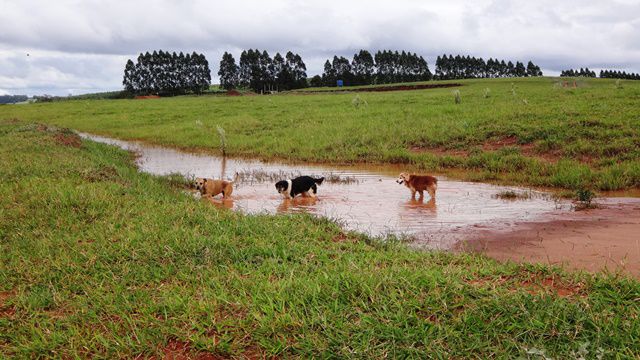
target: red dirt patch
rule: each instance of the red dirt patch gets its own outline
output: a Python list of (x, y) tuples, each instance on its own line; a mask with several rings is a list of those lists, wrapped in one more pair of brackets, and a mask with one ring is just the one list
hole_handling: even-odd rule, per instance
[(14, 296), (16, 294), (12, 291), (3, 291), (5, 292), (0, 292), (0, 318), (11, 318), (16, 312), (15, 307), (6, 306), (5, 304), (7, 300)]
[(8, 307), (6, 308), (0, 308), (0, 318), (12, 318), (15, 314), (16, 312), (15, 307)]
[[(506, 147), (517, 147), (523, 155), (543, 160), (547, 162), (555, 163), (561, 158), (561, 154), (558, 152), (550, 152), (540, 153), (535, 150), (536, 147), (534, 143), (520, 144), (519, 145), (517, 136), (509, 136), (509, 137), (493, 140), (486, 141), (482, 146), (483, 150), (488, 151), (496, 151)], [(581, 159), (582, 162), (588, 162), (584, 159)]]
[(582, 284), (570, 285), (562, 283), (551, 276), (538, 281), (528, 280), (521, 282), (521, 286), (527, 290), (530, 294), (534, 295), (543, 292), (550, 292), (555, 294), (560, 297), (584, 296)]
[(488, 151), (495, 151), (505, 147), (512, 147), (518, 145), (518, 138), (515, 136), (509, 136), (509, 137), (498, 139), (491, 140), (487, 140), (483, 145), (483, 150)]
[[(505, 138), (489, 140), (485, 141), (481, 146), (482, 151), (497, 151), (506, 147), (514, 147), (519, 149), (521, 154), (528, 157), (535, 158), (546, 162), (553, 163), (557, 162), (561, 157), (560, 152), (551, 152), (541, 153), (536, 151), (536, 147), (535, 143), (519, 144), (517, 136), (510, 136)], [(442, 147), (411, 146), (408, 151), (415, 154), (429, 153), (433, 155), (442, 157), (447, 156), (468, 157), (472, 150), (449, 149)], [(593, 161), (593, 159), (586, 157), (581, 157), (579, 160), (586, 163)]]
[(163, 356), (162, 360), (211, 360), (224, 359), (224, 357), (217, 356), (213, 354), (207, 353), (198, 352), (194, 351), (191, 344), (187, 342), (176, 340), (170, 340), (168, 344), (162, 349)]
[(564, 283), (559, 279), (552, 277), (541, 277), (536, 274), (530, 274), (529, 279), (517, 281), (517, 275), (505, 275), (494, 278), (481, 278), (465, 281), (465, 283), (474, 286), (489, 286), (494, 290), (499, 287), (504, 287), (513, 292), (524, 289), (528, 294), (537, 295), (541, 293), (551, 293), (561, 297), (584, 296), (583, 284), (568, 284)]
[(226, 93), (227, 96), (242, 96), (242, 94), (238, 91), (234, 89), (230, 89), (232, 90), (228, 90)]
[[(168, 344), (161, 349), (163, 355), (161, 360), (210, 360), (233, 359), (246, 359), (250, 360), (259, 359), (267, 359), (267, 356), (261, 348), (257, 346), (251, 346), (244, 349), (241, 353), (228, 356), (218, 355), (204, 352), (196, 351), (193, 347), (191, 343), (173, 339), (168, 342)], [(269, 359), (278, 359), (274, 355), (273, 357), (269, 357)], [(154, 356), (149, 359), (159, 359)], [(141, 356), (136, 358), (142, 358)]]
[(598, 200), (599, 208), (575, 212), (554, 212), (541, 221), (516, 223), (504, 228), (479, 231), (469, 234), (466, 241), (457, 244), (455, 248), (460, 251), (480, 252), (495, 259), (529, 263), (540, 263), (554, 265), (565, 265), (571, 269), (580, 269), (595, 272), (604, 270), (625, 273), (640, 279), (640, 209), (636, 198), (614, 198), (610, 200)]
[(234, 303), (228, 303), (223, 306), (218, 307), (220, 308), (216, 312), (216, 320), (221, 321), (228, 319), (236, 319), (241, 320), (247, 318), (248, 313), (247, 309), (240, 304)]
[(356, 239), (347, 235), (346, 233), (340, 232), (340, 233), (332, 238), (332, 242), (340, 243), (343, 242), (356, 242)]
[(146, 96), (136, 96), (133, 98), (139, 100), (148, 99), (158, 99), (161, 97), (157, 95), (148, 95)]
[(77, 134), (71, 133), (57, 133), (54, 137), (55, 140), (62, 145), (77, 148), (81, 147), (82, 141), (81, 143), (81, 139)]

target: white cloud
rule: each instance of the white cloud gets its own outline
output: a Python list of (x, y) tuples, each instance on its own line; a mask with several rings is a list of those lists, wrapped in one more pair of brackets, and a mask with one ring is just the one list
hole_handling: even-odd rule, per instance
[(640, 2), (636, 0), (598, 1), (594, 0), (536, 1), (513, 0), (439, 1), (399, 0), (394, 1), (336, 0), (310, 1), (280, 0), (264, 1), (252, 0), (229, 2), (202, 0), (140, 0), (136, 1), (62, 0), (53, 2), (42, 0), (0, 0), (0, 87), (14, 93), (32, 93), (47, 92), (61, 94), (119, 88), (125, 60), (141, 51), (158, 49), (203, 52), (209, 60), (215, 77), (218, 62), (223, 51), (232, 51), (237, 57), (241, 49), (252, 48), (266, 49), (270, 52), (291, 50), (300, 53), (307, 64), (310, 74), (321, 73), (324, 60), (336, 54), (350, 56), (359, 49), (404, 49), (424, 55), (432, 67), (435, 56), (442, 53), (459, 53), (526, 61), (530, 59), (553, 72), (569, 67), (609, 67), (640, 72)]

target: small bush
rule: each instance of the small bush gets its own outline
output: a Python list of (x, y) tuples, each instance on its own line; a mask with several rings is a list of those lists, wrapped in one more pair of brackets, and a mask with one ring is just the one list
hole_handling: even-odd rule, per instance
[(455, 90), (452, 92), (454, 96), (455, 104), (460, 104), (461, 102), (461, 95), (459, 90)]
[(531, 197), (531, 193), (529, 192), (525, 192), (519, 193), (513, 190), (503, 190), (493, 196), (497, 198), (505, 200), (523, 200), (530, 199)]
[(576, 210), (586, 209), (595, 207), (592, 202), (595, 197), (595, 193), (591, 190), (586, 188), (581, 188), (576, 191), (576, 200), (578, 203), (576, 207)]
[(352, 103), (352, 104), (355, 108), (359, 108), (364, 106), (368, 106), (368, 105), (367, 101), (363, 99), (358, 95), (357, 95), (353, 98)]
[(220, 149), (221, 151), (223, 156), (226, 156), (226, 133), (224, 129), (221, 126), (217, 125), (216, 128), (220, 138)]

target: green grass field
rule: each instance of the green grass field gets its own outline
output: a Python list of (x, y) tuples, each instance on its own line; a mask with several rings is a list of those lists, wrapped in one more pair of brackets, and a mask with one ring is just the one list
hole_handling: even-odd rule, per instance
[(226, 129), (229, 155), (339, 163), (369, 162), (378, 163), (399, 163), (426, 171), (449, 174), (469, 180), (490, 181), (575, 189), (613, 190), (640, 187), (640, 82), (622, 81), (619, 89), (613, 79), (578, 79), (576, 88), (564, 88), (558, 78), (530, 78), (522, 79), (461, 80), (461, 104), (455, 104), (451, 88), (377, 93), (347, 93), (307, 94), (296, 92), (279, 95), (231, 97), (219, 96), (182, 97), (147, 100), (73, 101), (23, 106), (4, 106), (0, 108), (0, 119), (17, 119), (55, 124), (79, 130), (129, 139), (138, 139), (181, 148), (217, 151), (219, 139), (214, 126), (219, 125)]
[[(635, 358), (640, 352), (640, 284), (634, 280), (601, 275), (571, 274), (541, 266), (501, 264), (480, 256), (407, 250), (403, 245), (344, 233), (333, 223), (308, 216), (246, 216), (216, 208), (183, 193), (179, 178), (160, 178), (137, 172), (130, 155), (116, 148), (80, 140), (69, 132), (18, 122), (0, 121), (0, 358), (128, 358), (158, 355), (171, 343), (184, 352), (251, 358), (274, 355), (289, 358), (331, 357), (360, 358), (539, 358), (541, 353), (553, 358)], [(155, 102), (88, 102), (84, 108), (75, 103), (47, 106), (18, 108), (24, 117), (39, 117), (89, 130), (120, 123), (114, 135), (158, 136), (159, 141), (180, 140), (195, 146), (185, 135), (170, 137), (163, 112), (171, 104), (191, 110), (191, 119), (171, 120), (199, 135), (191, 121), (214, 106), (196, 97)], [(253, 102), (299, 101), (304, 98), (223, 99), (236, 106)], [(155, 133), (151, 124), (125, 127), (138, 114), (144, 115), (137, 120), (159, 124)], [(348, 101), (348, 97), (325, 97), (326, 102)], [(228, 128), (240, 135), (227, 114)], [(236, 136), (234, 151), (243, 152)], [(140, 107), (130, 114), (120, 108)], [(70, 112), (77, 106), (78, 121)]]

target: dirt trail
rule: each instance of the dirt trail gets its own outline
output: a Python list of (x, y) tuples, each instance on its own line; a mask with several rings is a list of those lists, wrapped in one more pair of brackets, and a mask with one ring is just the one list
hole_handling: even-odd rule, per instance
[(539, 221), (515, 223), (513, 226), (498, 230), (494, 229), (484, 229), (471, 234), (468, 240), (456, 246), (456, 250), (477, 251), (499, 260), (511, 260), (519, 262), (542, 263), (565, 266), (570, 269), (597, 271), (624, 272), (640, 279), (640, 200), (636, 198), (609, 198), (601, 201), (601, 208), (574, 212), (558, 212), (550, 215)]

